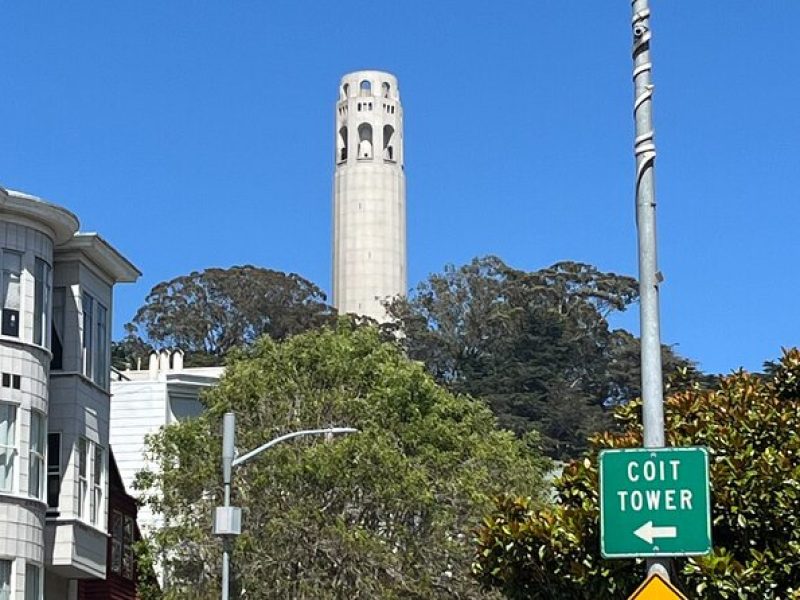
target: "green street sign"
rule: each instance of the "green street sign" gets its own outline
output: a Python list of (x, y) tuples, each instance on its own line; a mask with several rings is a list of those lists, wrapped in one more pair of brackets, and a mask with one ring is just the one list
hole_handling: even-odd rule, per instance
[(684, 448), (644, 448), (600, 451), (600, 476), (601, 553), (606, 558), (648, 557), (701, 555), (711, 552), (711, 528), (708, 451), (702, 447)]

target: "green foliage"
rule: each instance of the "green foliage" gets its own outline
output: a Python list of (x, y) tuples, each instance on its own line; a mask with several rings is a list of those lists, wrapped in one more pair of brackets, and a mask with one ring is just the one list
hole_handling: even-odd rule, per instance
[[(704, 445), (710, 449), (714, 552), (709, 556), (676, 560), (677, 576), (689, 594), (700, 598), (785, 600), (800, 598), (800, 414), (800, 350), (786, 351), (769, 378), (740, 371), (720, 381), (716, 390), (702, 390), (700, 386), (674, 393), (666, 400), (667, 435), (670, 446)], [(570, 463), (556, 484), (557, 500), (554, 506), (540, 509), (521, 498), (502, 496), (497, 499), (494, 511), (486, 517), (477, 534), (477, 553), (473, 571), (484, 586), (501, 590), (510, 599), (587, 598), (621, 598), (632, 592), (643, 577), (643, 569), (626, 560), (602, 560), (599, 551), (599, 524), (597, 454), (601, 448), (641, 447), (640, 402), (632, 402), (615, 410), (622, 432), (596, 435), (585, 458)]]
[(121, 344), (128, 343), (132, 350), (143, 349), (136, 343), (143, 340), (154, 345), (179, 347), (186, 351), (186, 366), (206, 366), (221, 363), (225, 354), (235, 347), (250, 344), (263, 334), (279, 340), (330, 322), (333, 316), (333, 309), (327, 305), (325, 295), (317, 286), (297, 275), (246, 265), (225, 269), (211, 268), (163, 282), (153, 287), (132, 321), (127, 325), (128, 335)]
[(211, 534), (211, 509), (220, 503), (220, 416), (229, 409), (237, 413), (237, 448), (249, 450), (287, 431), (330, 426), (355, 426), (361, 432), (333, 440), (306, 438), (278, 445), (235, 470), (233, 504), (244, 507), (244, 531), (232, 549), (237, 592), (233, 597), (264, 599), (275, 598), (486, 598), (470, 574), (470, 532), (491, 505), (491, 497), (506, 489), (537, 495), (545, 462), (530, 451), (531, 442), (496, 429), (493, 416), (482, 402), (454, 395), (439, 387), (420, 365), (407, 359), (394, 344), (382, 342), (378, 330), (342, 320), (335, 330), (326, 328), (277, 342), (265, 337), (231, 356), (222, 383), (204, 398), (208, 409), (201, 418), (169, 426), (149, 441), (149, 452), (162, 470), (141, 474), (138, 485), (148, 492), (150, 507), (164, 516), (166, 526), (152, 538), (153, 550), (169, 571), (168, 598), (205, 598), (205, 590), (219, 590), (220, 543)]
[[(612, 426), (607, 406), (633, 400), (638, 394), (638, 340), (624, 331), (610, 331), (607, 319), (611, 312), (625, 310), (638, 296), (638, 285), (634, 278), (600, 271), (591, 265), (565, 261), (535, 272), (524, 272), (511, 268), (495, 257), (485, 257), (458, 268), (450, 266), (421, 284), (409, 299), (399, 299), (389, 307), (410, 357), (423, 362), (438, 381), (458, 393), (465, 393), (486, 400), (503, 426), (520, 434), (535, 429), (540, 432), (549, 455), (561, 459), (577, 456), (585, 448), (588, 435)], [(666, 368), (691, 365), (665, 348), (664, 353)]]

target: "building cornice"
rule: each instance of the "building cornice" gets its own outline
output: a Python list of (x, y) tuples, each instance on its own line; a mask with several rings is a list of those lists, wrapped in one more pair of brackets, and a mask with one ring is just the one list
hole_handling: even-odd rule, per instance
[(74, 256), (80, 256), (84, 257), (109, 277), (115, 284), (120, 282), (127, 283), (134, 282), (143, 274), (132, 263), (98, 234), (91, 232), (87, 233), (79, 232), (66, 242), (57, 246), (55, 250), (55, 259), (64, 261)]
[(37, 223), (52, 235), (54, 243), (59, 244), (66, 242), (76, 233), (79, 227), (78, 218), (68, 210), (29, 194), (0, 187), (0, 211)]

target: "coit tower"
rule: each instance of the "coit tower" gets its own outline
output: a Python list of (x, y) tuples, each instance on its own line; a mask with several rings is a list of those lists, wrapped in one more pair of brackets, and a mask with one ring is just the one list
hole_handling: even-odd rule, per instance
[(396, 76), (380, 71), (357, 71), (344, 76), (340, 83), (335, 119), (335, 165), (333, 203), (333, 302), (340, 313), (353, 313), (370, 317), (382, 322), (388, 320), (383, 302), (406, 292), (406, 212), (403, 133), (403, 116)]

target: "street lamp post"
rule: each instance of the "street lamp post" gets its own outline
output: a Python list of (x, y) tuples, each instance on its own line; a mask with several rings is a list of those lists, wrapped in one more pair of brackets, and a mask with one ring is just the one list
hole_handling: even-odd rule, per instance
[[(632, 0), (633, 59), (634, 65), (633, 76), (635, 92), (634, 107), (635, 130), (636, 182), (636, 212), (638, 239), (640, 314), (642, 412), (644, 447), (649, 448), (665, 447), (665, 435), (659, 304), (659, 288), (662, 278), (657, 265), (656, 228), (655, 164), (656, 152), (652, 114), (653, 96), (650, 15), (649, 0)], [(657, 573), (669, 579), (670, 558), (660, 558), (647, 560), (648, 574)]]
[(251, 451), (237, 457), (235, 447), (235, 413), (229, 412), (223, 416), (222, 468), (224, 491), (223, 506), (215, 509), (214, 534), (223, 537), (222, 578), (222, 587), (221, 596), (222, 600), (228, 600), (229, 596), (230, 564), (230, 544), (232, 539), (241, 533), (241, 508), (230, 506), (231, 488), (231, 478), (233, 468), (248, 461), (264, 451), (279, 443), (302, 436), (343, 434), (356, 433), (357, 429), (346, 427), (304, 430), (289, 433), (271, 440)]

